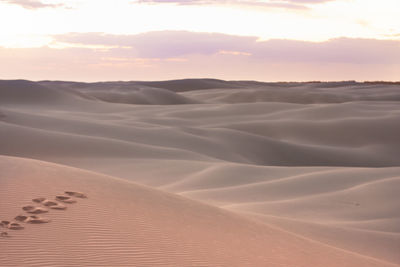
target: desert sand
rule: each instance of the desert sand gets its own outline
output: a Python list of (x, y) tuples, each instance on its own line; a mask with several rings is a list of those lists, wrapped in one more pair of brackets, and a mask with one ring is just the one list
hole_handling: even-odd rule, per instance
[(388, 83), (333, 82), (329, 83), (267, 83), (203, 79), (156, 82), (127, 82), (83, 83), (50, 81), (0, 80), (0, 244), (0, 266), (400, 266), (400, 85)]

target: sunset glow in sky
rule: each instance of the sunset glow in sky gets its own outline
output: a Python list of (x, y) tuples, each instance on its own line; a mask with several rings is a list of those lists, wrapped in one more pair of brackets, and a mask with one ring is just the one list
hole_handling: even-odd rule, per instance
[(156, 80), (195, 77), (208, 77), (226, 79), (251, 79), (268, 81), (289, 80), (400, 80), (400, 21), (399, 16), (400, 4), (398, 0), (223, 0), (111, 0), (107, 1), (95, 0), (48, 1), (30, 0), (0, 0), (0, 79), (24, 78), (33, 80), (50, 79), (91, 81), (106, 80)]

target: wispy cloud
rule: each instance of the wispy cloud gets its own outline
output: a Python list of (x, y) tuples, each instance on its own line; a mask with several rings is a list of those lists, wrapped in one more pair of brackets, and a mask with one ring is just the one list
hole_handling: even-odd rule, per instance
[(45, 3), (38, 0), (0, 0), (0, 1), (5, 2), (10, 4), (14, 4), (22, 7), (28, 9), (32, 9), (49, 8), (53, 8), (62, 7), (65, 5), (61, 4), (57, 4)]
[(99, 33), (72, 33), (54, 36), (55, 41), (82, 47), (93, 46), (99, 46), (110, 47), (110, 53), (116, 53), (118, 57), (124, 56), (129, 57), (135, 56), (142, 58), (175, 58), (190, 55), (210, 55), (232, 56), (245, 55), (256, 61), (289, 62), (313, 62), (330, 63), (334, 62), (349, 63), (400, 63), (400, 41), (392, 40), (338, 38), (323, 42), (313, 42), (290, 40), (275, 40), (259, 41), (257, 37), (247, 37), (213, 33), (198, 33), (183, 31), (159, 31), (133, 35), (114, 35)]
[(54, 36), (54, 41), (68, 46), (53, 48), (49, 47), (31, 48), (0, 48), (0, 71), (3, 77), (10, 78), (20, 77), (34, 79), (105, 80), (140, 80), (147, 79), (152, 80), (195, 77), (213, 77), (225, 79), (286, 80), (344, 80), (348, 79), (367, 80), (398, 80), (398, 71), (400, 67), (400, 41), (390, 40), (358, 39), (340, 38), (322, 42), (314, 42), (287, 40), (275, 40), (261, 41), (254, 37), (246, 37), (220, 34), (200, 33), (177, 31), (153, 32), (134, 35), (113, 35), (98, 33), (74, 33)]
[(140, 57), (168, 58), (191, 54), (199, 54), (208, 55), (217, 53), (222, 50), (229, 51), (242, 51), (242, 47), (248, 48), (257, 42), (258, 37), (243, 37), (214, 33), (196, 33), (184, 31), (158, 31), (154, 32), (150, 32), (134, 35), (115, 35), (99, 33), (72, 33), (54, 36), (56, 42), (61, 42), (66, 44), (85, 45), (109, 46), (110, 47), (117, 46), (119, 51), (132, 55), (136, 55)]
[(141, 3), (164, 4), (191, 5), (242, 5), (247, 6), (270, 7), (280, 8), (297, 9), (303, 9), (307, 8), (306, 4), (314, 4), (332, 1), (336, 0), (137, 0), (134, 2)]

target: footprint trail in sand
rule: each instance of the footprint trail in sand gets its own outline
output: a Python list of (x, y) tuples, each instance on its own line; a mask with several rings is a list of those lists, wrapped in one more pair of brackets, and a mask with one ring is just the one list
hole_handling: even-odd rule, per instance
[[(56, 202), (42, 197), (32, 199), (32, 203), (33, 202), (40, 204), (51, 209), (60, 210), (65, 210), (68, 208), (66, 206), (60, 203), (73, 204), (78, 202), (72, 197), (83, 198), (88, 198), (85, 194), (80, 192), (66, 191), (64, 192), (69, 196), (63, 195), (57, 195), (55, 198)], [(4, 220), (0, 221), (0, 227), (2, 227), (11, 230), (22, 230), (25, 228), (21, 223), (35, 224), (39, 224), (48, 223), (52, 221), (50, 219), (41, 217), (36, 215), (17, 215), (13, 221)], [(32, 214), (37, 214), (48, 213), (49, 211), (47, 208), (30, 205), (22, 206), (22, 210), (26, 212)], [(0, 237), (5, 238), (11, 237), (8, 232), (4, 231), (0, 233)]]

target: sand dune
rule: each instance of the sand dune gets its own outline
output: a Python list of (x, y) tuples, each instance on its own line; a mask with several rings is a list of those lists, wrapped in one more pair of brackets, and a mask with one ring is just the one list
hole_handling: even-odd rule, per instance
[(65, 91), (52, 88), (49, 88), (45, 86), (41, 86), (40, 84), (24, 80), (18, 80), (8, 81), (0, 80), (0, 104), (14, 104), (35, 105), (40, 105), (51, 106), (62, 105), (69, 103), (75, 103), (80, 100), (79, 97), (70, 92), (65, 92)]
[[(28, 201), (32, 196), (43, 195), (54, 195), (68, 188), (75, 188), (87, 192), (88, 197), (73, 205), (70, 210), (49, 212), (52, 221), (42, 225), (26, 225), (25, 229), (10, 232), (7, 239), (0, 239), (1, 248), (0, 257), (3, 266), (133, 266), (262, 266), (266, 264), (276, 266), (391, 266), (389, 264), (356, 254), (343, 251), (311, 241), (231, 213), (183, 198), (113, 178), (49, 163), (0, 156), (1, 176), (1, 203), (0, 218), (8, 218), (18, 211), (18, 206)], [(34, 224), (39, 223), (39, 217), (34, 221), (26, 221)], [(42, 186), (31, 187), (32, 182)]]
[(97, 88), (85, 88), (84, 93), (89, 96), (107, 102), (115, 103), (134, 104), (168, 105), (189, 104), (199, 103), (199, 102), (168, 90), (159, 88), (155, 88), (140, 86), (131, 87), (127, 88), (105, 88), (101, 90)]
[(241, 82), (239, 84), (232, 84), (228, 93), (225, 89), (219, 89), (219, 87), (209, 88), (212, 90), (189, 90), (182, 95), (203, 101), (217, 103), (241, 103), (264, 102), (273, 102), (296, 103), (306, 104), (331, 103), (342, 103), (358, 101), (400, 101), (399, 84), (382, 84), (347, 82), (317, 83), (272, 83), (268, 84), (262, 83)]
[[(268, 83), (210, 80), (205, 79), (158, 82), (119, 82), (99, 83), (0, 81), (0, 154), (57, 163), (112, 176), (146, 185), (157, 189), (144, 188), (121, 180), (35, 161), (3, 157), (1, 161), (20, 167), (12, 169), (4, 162), (0, 170), (9, 170), (1, 182), (17, 191), (18, 186), (25, 189), (9, 198), (3, 190), (0, 195), (1, 203), (9, 203), (0, 209), (0, 220), (11, 221), (23, 211), (22, 207), (33, 206), (32, 211), (49, 211), (43, 215), (52, 222), (32, 226), (21, 222), (13, 227), (26, 227), (17, 233), (20, 238), (6, 252), (14, 255), (24, 241), (34, 242), (38, 247), (56, 240), (52, 234), (42, 241), (30, 227), (44, 227), (39, 236), (46, 237), (47, 233), (65, 231), (67, 240), (60, 246), (68, 252), (49, 248), (45, 255), (60, 255), (59, 259), (40, 259), (28, 251), (24, 257), (28, 266), (56, 265), (62, 262), (78, 265), (74, 256), (82, 249), (86, 260), (81, 265), (101, 265), (108, 261), (115, 266), (128, 266), (133, 261), (139, 265), (196, 266), (265, 266), (266, 262), (274, 266), (373, 266), (400, 265), (400, 201), (398, 190), (400, 183), (400, 86), (395, 84), (343, 82), (331, 83)], [(75, 244), (80, 228), (86, 231), (86, 250)], [(6, 235), (0, 242), (9, 242), (17, 237)], [(228, 228), (238, 238), (233, 241), (233, 236), (222, 229)], [(144, 205), (139, 196), (152, 200)], [(63, 216), (57, 225), (55, 213)], [(322, 256), (312, 260), (309, 253)], [(12, 260), (1, 256), (12, 267)], [(261, 248), (271, 249), (275, 253), (267, 253)], [(56, 179), (57, 186), (52, 186), (51, 179)], [(112, 251), (105, 251), (107, 246), (116, 248)], [(18, 177), (11, 181), (7, 176)], [(87, 199), (77, 197), (87, 195)], [(240, 244), (250, 244), (248, 248)]]

